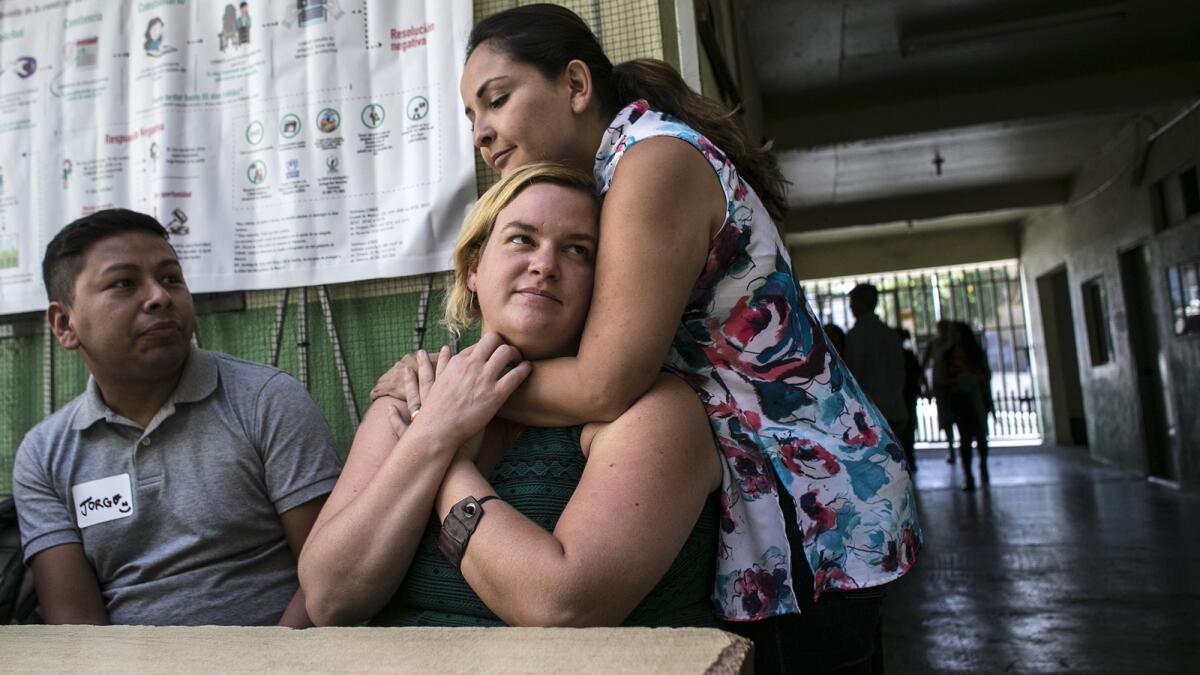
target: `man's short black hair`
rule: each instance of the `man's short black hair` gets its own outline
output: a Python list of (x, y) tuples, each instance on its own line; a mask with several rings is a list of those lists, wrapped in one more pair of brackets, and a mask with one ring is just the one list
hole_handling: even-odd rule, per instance
[(83, 267), (85, 249), (94, 242), (112, 235), (128, 232), (147, 232), (168, 239), (168, 233), (159, 222), (151, 216), (126, 209), (106, 209), (80, 218), (65, 226), (48, 244), (43, 261), (43, 278), (49, 300), (53, 302), (63, 302), (69, 305), (73, 302), (74, 284)]
[(876, 307), (878, 302), (878, 290), (873, 284), (857, 284), (849, 293), (850, 301), (859, 304), (873, 312)]

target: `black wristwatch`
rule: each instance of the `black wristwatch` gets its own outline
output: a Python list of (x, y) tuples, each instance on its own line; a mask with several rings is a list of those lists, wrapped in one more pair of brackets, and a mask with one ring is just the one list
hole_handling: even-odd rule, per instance
[(466, 497), (451, 508), (441, 526), (438, 543), (439, 550), (446, 559), (456, 570), (460, 568), (467, 544), (483, 515), (482, 503), (499, 498), (490, 494), (482, 498)]

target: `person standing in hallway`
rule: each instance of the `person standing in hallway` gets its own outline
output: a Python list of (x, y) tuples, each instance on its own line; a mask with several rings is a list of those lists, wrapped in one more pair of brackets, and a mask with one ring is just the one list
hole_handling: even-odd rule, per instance
[[(846, 335), (846, 346), (843, 358), (849, 369), (864, 391), (876, 405), (894, 432), (902, 431), (909, 420), (903, 394), (905, 367), (902, 347), (896, 332), (885, 324), (875, 313), (878, 300), (878, 290), (872, 284), (858, 284), (849, 293), (850, 308), (857, 322)], [(912, 469), (911, 458), (907, 458), (910, 472)]]
[(911, 339), (911, 333), (907, 329), (898, 328), (897, 333), (901, 343), (904, 368), (903, 396), (908, 418), (906, 423), (902, 430), (898, 430), (899, 437), (911, 470), (915, 472), (917, 468), (915, 457), (915, 434), (917, 426), (917, 401), (922, 392), (927, 389), (923, 371), (920, 361), (912, 349), (907, 344)]
[(993, 408), (990, 390), (990, 371), (984, 351), (970, 326), (961, 322), (953, 322), (953, 340), (945, 352), (947, 393), (947, 400), (960, 437), (960, 451), (964, 476), (963, 490), (974, 490), (975, 482), (972, 472), (972, 440), (978, 449), (980, 464), (980, 481), (986, 484), (989, 480), (987, 461), (988, 450), (986, 421), (988, 412)]
[(956, 459), (954, 447), (954, 422), (948, 398), (947, 388), (948, 382), (946, 374), (946, 355), (951, 346), (953, 332), (952, 321), (940, 320), (936, 324), (937, 332), (934, 338), (927, 346), (921, 361), (922, 371), (932, 366), (930, 390), (935, 402), (939, 427), (943, 432), (947, 440), (947, 463), (954, 463)]

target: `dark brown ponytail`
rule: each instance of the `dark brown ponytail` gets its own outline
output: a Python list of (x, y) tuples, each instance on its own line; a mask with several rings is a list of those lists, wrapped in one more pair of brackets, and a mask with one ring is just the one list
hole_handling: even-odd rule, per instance
[(483, 19), (473, 29), (468, 42), (467, 57), (481, 44), (488, 41), (514, 59), (534, 66), (547, 78), (558, 78), (571, 60), (580, 60), (589, 67), (602, 112), (610, 117), (627, 104), (639, 99), (646, 99), (651, 106), (685, 122), (722, 150), (762, 201), (771, 217), (779, 224), (787, 211), (785, 193), (787, 184), (767, 146), (757, 147), (750, 144), (735, 119), (735, 114), (720, 104), (691, 90), (671, 66), (664, 62), (651, 59), (639, 59), (613, 66), (583, 20), (566, 8), (550, 4), (531, 4), (503, 11)]

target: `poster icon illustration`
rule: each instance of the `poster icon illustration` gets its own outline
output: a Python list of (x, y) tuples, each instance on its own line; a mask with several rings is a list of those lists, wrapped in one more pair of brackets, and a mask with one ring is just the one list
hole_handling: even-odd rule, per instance
[(20, 262), (20, 256), (19, 252), (20, 244), (17, 232), (9, 231), (4, 226), (0, 226), (0, 269), (9, 269), (17, 267)]
[(360, 115), (360, 119), (367, 128), (374, 129), (379, 127), (385, 119), (385, 110), (381, 104), (371, 103), (363, 108)]
[(280, 122), (279, 131), (281, 136), (286, 139), (291, 139), (298, 135), (301, 129), (301, 120), (296, 114), (290, 113), (284, 116)]
[(50, 93), (59, 98), (63, 97), (63, 77), (73, 70), (91, 70), (96, 68), (98, 63), (99, 43), (98, 35), (64, 43), (63, 48), (63, 63), (61, 68), (53, 75), (50, 86)]
[(186, 235), (190, 233), (190, 229), (186, 224), (188, 220), (187, 214), (181, 208), (175, 208), (172, 212), (172, 220), (163, 225), (170, 235)]
[(261, 160), (256, 160), (248, 166), (247, 173), (247, 177), (250, 183), (254, 185), (258, 185), (264, 182), (266, 178), (267, 170), (265, 163)]
[(23, 56), (18, 58), (10, 64), (0, 68), (0, 72), (5, 72), (11, 67), (17, 76), (21, 79), (25, 79), (36, 73), (37, 69), (37, 59), (31, 56)]
[(265, 134), (263, 125), (258, 121), (252, 121), (247, 127), (245, 133), (246, 140), (252, 145), (256, 145), (262, 141)]
[(297, 0), (295, 3), (290, 1), (286, 16), (280, 23), (286, 28), (290, 28), (294, 22), (301, 28), (324, 24), (331, 18), (337, 20), (346, 14), (338, 0)]
[(317, 121), (317, 125), (321, 132), (326, 133), (331, 133), (339, 128), (340, 124), (340, 113), (336, 110), (332, 108), (325, 108), (318, 113)]
[(416, 96), (408, 101), (407, 110), (408, 119), (412, 121), (418, 121), (424, 118), (428, 115), (430, 108), (429, 100), (422, 96)]
[(98, 62), (98, 53), (99, 47), (98, 36), (94, 36), (74, 41), (74, 43), (69, 43), (65, 47), (69, 60), (73, 61), (74, 66), (81, 69), (88, 68), (95, 68)]

